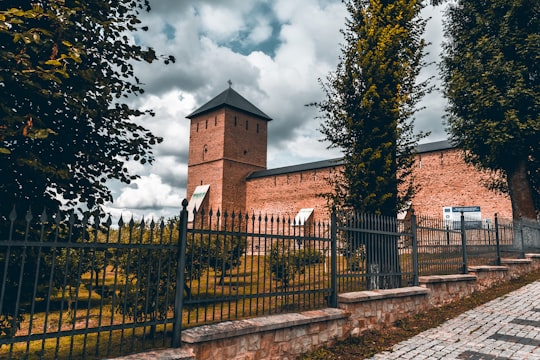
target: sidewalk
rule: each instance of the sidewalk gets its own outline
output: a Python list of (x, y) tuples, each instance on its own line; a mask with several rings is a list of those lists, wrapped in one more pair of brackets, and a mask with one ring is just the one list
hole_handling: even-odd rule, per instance
[(437, 328), (431, 329), (396, 345), (389, 351), (378, 354), (371, 358), (376, 360), (403, 359), (459, 359), (482, 360), (509, 360), (540, 359), (540, 281), (536, 281), (513, 292), (464, 313), (457, 317), (446, 322)]

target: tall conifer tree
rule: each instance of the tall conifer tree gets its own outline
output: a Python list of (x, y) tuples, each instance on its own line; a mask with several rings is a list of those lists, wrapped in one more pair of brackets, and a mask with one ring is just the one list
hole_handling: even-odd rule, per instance
[[(330, 195), (334, 205), (352, 209), (357, 212), (365, 212), (388, 216), (394, 218), (414, 194), (416, 190), (412, 176), (416, 143), (423, 135), (415, 135), (413, 131), (413, 117), (419, 101), (430, 89), (428, 81), (418, 81), (419, 72), (425, 64), (424, 60), (426, 43), (422, 37), (427, 21), (419, 17), (424, 2), (415, 0), (350, 0), (345, 2), (349, 14), (343, 34), (345, 40), (340, 61), (335, 72), (329, 75), (323, 86), (327, 98), (318, 105), (325, 121), (322, 126), (322, 132), (332, 147), (341, 149), (344, 154), (344, 169), (342, 174), (334, 179), (335, 193)], [(369, 288), (391, 288), (401, 286), (400, 270), (397, 241), (396, 237), (384, 235), (352, 234), (347, 235), (345, 251), (347, 256), (365, 251), (368, 280)], [(389, 221), (387, 225), (396, 223)]]
[(420, 99), (431, 90), (428, 81), (418, 81), (419, 72), (425, 64), (424, 60), (426, 43), (422, 37), (427, 22), (419, 16), (424, 6), (422, 1), (412, 0), (354, 0), (345, 2), (349, 14), (343, 34), (345, 40), (340, 61), (335, 72), (329, 75), (323, 86), (327, 98), (318, 104), (323, 118), (322, 133), (331, 146), (343, 150), (345, 163), (343, 176), (337, 179), (334, 203), (340, 206), (351, 207), (355, 210), (391, 216), (395, 216), (412, 197), (416, 191), (411, 177), (415, 146), (423, 134), (415, 135), (413, 131), (413, 117)]

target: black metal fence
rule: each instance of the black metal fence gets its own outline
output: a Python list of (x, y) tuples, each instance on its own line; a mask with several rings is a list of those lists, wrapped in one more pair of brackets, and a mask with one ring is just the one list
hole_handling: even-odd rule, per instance
[(277, 313), (307, 310), (326, 307), (333, 290), (331, 286), (330, 254), (332, 246), (329, 223), (313, 222), (302, 225), (296, 224), (291, 219), (277, 216), (217, 213), (203, 211), (195, 214), (193, 222), (187, 232), (185, 268), (186, 279), (184, 287), (184, 322), (187, 326), (219, 321)]
[(30, 212), (19, 218), (14, 210), (0, 227), (0, 276), (2, 280), (0, 292), (0, 358), (28, 359), (101, 358), (140, 351), (146, 348), (170, 346), (172, 329), (176, 273), (175, 260), (177, 255), (178, 231), (176, 222), (120, 222), (113, 227), (111, 220), (88, 216), (78, 219), (73, 213), (68, 215), (60, 213), (50, 216), (45, 212), (36, 217)]
[(413, 215), (413, 220), (416, 225), (416, 236), (418, 240), (418, 259), (419, 275), (437, 275), (459, 273), (467, 273), (468, 266), (479, 265), (500, 265), (502, 256), (509, 257), (524, 256), (522, 249), (516, 248), (513, 240), (514, 234), (513, 226), (511, 221), (500, 221), (495, 214), (493, 223), (484, 223), (461, 216), (461, 222), (449, 222), (440, 218)]
[(367, 214), (360, 214), (338, 213), (333, 219), (337, 230), (336, 234), (337, 250), (336, 265), (337, 288), (340, 293), (345, 292), (384, 288), (395, 288), (418, 284), (418, 251), (417, 240), (413, 232), (414, 226), (410, 219), (406, 221), (390, 217)]
[(458, 230), (438, 219), (412, 216), (406, 220), (363, 214), (334, 213), (328, 221), (298, 224), (286, 217), (199, 211), (189, 224), (185, 202), (179, 218), (168, 220), (112, 223), (109, 217), (87, 216), (79, 219), (74, 214), (34, 215), (30, 211), (21, 216), (14, 211), (0, 221), (0, 358), (54, 359), (59, 358), (107, 358), (159, 347), (179, 346), (181, 328), (241, 318), (337, 306), (337, 294), (343, 292), (417, 285), (419, 275), (465, 272), (469, 264), (500, 264), (501, 253), (508, 251), (523, 255), (525, 250), (512, 247), (512, 226), (496, 220), (492, 227), (469, 228), (463, 218)]

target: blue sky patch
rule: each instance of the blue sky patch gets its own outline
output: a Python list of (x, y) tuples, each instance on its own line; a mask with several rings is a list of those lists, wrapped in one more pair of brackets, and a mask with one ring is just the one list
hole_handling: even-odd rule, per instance
[(163, 29), (163, 32), (166, 36), (168, 40), (174, 40), (176, 36), (176, 29), (171, 25), (167, 23), (166, 23)]

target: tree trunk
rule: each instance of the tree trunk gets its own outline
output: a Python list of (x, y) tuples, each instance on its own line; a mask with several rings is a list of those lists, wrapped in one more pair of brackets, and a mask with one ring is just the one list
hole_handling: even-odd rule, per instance
[(389, 289), (401, 287), (401, 271), (399, 261), (399, 254), (397, 240), (397, 236), (388, 235), (368, 234), (372, 238), (367, 242), (366, 253), (367, 269), (368, 281), (367, 285), (369, 290), (380, 289)]
[(513, 216), (513, 220), (519, 220), (521, 217), (527, 219), (536, 220), (536, 213), (533, 201), (531, 186), (528, 180), (526, 165), (526, 160), (520, 160), (515, 168), (507, 172), (509, 194), (511, 201)]

